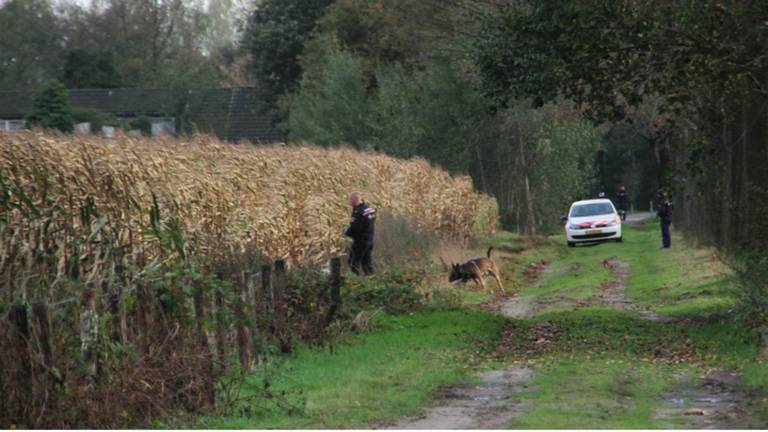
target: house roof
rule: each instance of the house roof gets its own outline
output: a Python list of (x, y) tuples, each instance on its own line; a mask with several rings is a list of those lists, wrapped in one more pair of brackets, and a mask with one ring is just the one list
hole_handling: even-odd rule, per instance
[[(235, 141), (246, 139), (254, 142), (263, 141), (279, 141), (284, 139), (283, 135), (273, 127), (273, 118), (262, 110), (257, 89), (251, 86), (192, 90), (120, 88), (116, 89), (69, 89), (70, 105), (95, 109), (123, 117), (142, 116), (169, 116), (176, 117), (189, 113), (199, 130), (214, 132), (221, 139)], [(0, 119), (23, 119), (31, 109), (34, 93), (19, 91), (0, 92)]]

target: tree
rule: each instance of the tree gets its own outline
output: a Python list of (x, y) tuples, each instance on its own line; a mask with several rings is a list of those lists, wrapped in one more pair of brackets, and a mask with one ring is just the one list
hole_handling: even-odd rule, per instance
[(324, 66), (318, 80), (312, 82), (304, 81), (296, 96), (291, 100), (288, 122), (289, 136), (291, 140), (304, 140), (326, 146), (348, 144), (360, 149), (371, 142), (372, 134), (370, 128), (370, 106), (366, 85), (362, 73), (362, 62), (360, 58), (344, 51), (335, 51), (325, 59)]
[(50, 3), (46, 0), (12, 0), (0, 3), (0, 89), (11, 89), (15, 90), (32, 88), (57, 76), (58, 56), (60, 44), (62, 40), (60, 19), (54, 14)]
[(68, 52), (64, 63), (63, 80), (64, 84), (69, 88), (114, 88), (121, 86), (121, 79), (116, 64), (114, 53), (110, 51), (97, 51), (85, 49), (75, 49)]
[[(206, 36), (210, 22), (202, 6), (198, 3), (179, 0), (105, 0), (97, 5), (87, 8), (75, 3), (66, 6), (66, 48), (82, 57), (97, 57), (87, 61), (91, 64), (86, 72), (94, 72), (100, 75), (109, 67), (109, 60), (103, 59), (103, 53), (112, 53), (115, 67), (120, 73), (120, 84), (129, 87), (205, 88), (216, 86), (220, 77), (218, 51), (212, 51), (212, 43), (221, 44)], [(101, 81), (98, 77), (92, 79), (80, 73), (81, 79)], [(78, 69), (72, 66), (73, 75), (78, 76)]]
[(43, 87), (39, 93), (35, 96), (32, 110), (26, 118), (27, 127), (31, 128), (38, 127), (46, 129), (55, 129), (64, 132), (72, 132), (74, 128), (71, 110), (69, 102), (67, 90), (61, 82), (57, 81), (51, 81)]
[(251, 55), (253, 72), (257, 81), (265, 88), (265, 97), (274, 103), (278, 97), (296, 89), (301, 79), (302, 69), (299, 59), (305, 42), (315, 27), (316, 22), (324, 13), (333, 0), (264, 0), (255, 10), (250, 19), (242, 42), (244, 47)]
[(470, 81), (447, 59), (436, 59), (425, 64), (421, 71), (412, 71), (398, 63), (380, 66), (376, 71), (377, 92), (371, 103), (373, 115), (371, 121), (375, 141), (380, 148), (388, 153), (401, 157), (422, 156), (454, 172), (467, 172), (475, 156), (477, 141), (480, 137), (477, 132), (486, 114), (486, 104), (474, 90)]
[(585, 113), (597, 120), (622, 120), (629, 106), (638, 107), (647, 96), (661, 95), (665, 98), (663, 108), (681, 114), (692, 104), (715, 102), (720, 103), (746, 89), (767, 96), (765, 73), (768, 69), (768, 54), (763, 43), (768, 34), (768, 28), (757, 18), (768, 15), (768, 2), (747, 2), (639, 0), (608, 2), (598, 0), (576, 1), (543, 0), (522, 2), (500, 8), (499, 13), (486, 16), (486, 29), (477, 41), (476, 62), (483, 77), (484, 91), (502, 107), (507, 100), (532, 97), (537, 106), (562, 96), (584, 105)]

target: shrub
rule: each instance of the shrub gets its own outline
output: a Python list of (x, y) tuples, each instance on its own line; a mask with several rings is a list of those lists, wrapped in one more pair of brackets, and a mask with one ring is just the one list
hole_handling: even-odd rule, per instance
[(410, 266), (423, 266), (428, 264), (431, 252), (439, 242), (439, 238), (436, 234), (418, 226), (404, 217), (395, 215), (389, 209), (380, 209), (378, 213), (376, 224), (373, 255), (375, 268), (380, 271)]
[(74, 130), (73, 121), (67, 90), (61, 82), (57, 81), (51, 81), (43, 87), (41, 91), (35, 95), (32, 110), (25, 119), (29, 128), (39, 127), (45, 129), (53, 129), (65, 132), (71, 132)]
[(138, 130), (145, 136), (152, 136), (152, 124), (150, 120), (145, 116), (141, 116), (136, 118), (129, 121), (128, 123), (129, 129), (134, 130)]
[(72, 107), (72, 116), (74, 123), (91, 123), (91, 131), (96, 132), (100, 131), (103, 126), (116, 126), (118, 123), (118, 119), (114, 114), (101, 111), (96, 109), (80, 107)]
[(391, 271), (363, 278), (353, 276), (349, 279), (346, 287), (348, 292), (343, 296), (353, 314), (362, 310), (369, 310), (382, 309), (388, 313), (403, 313), (422, 307), (426, 298), (417, 289), (424, 275), (423, 271), (411, 268), (397, 271)]

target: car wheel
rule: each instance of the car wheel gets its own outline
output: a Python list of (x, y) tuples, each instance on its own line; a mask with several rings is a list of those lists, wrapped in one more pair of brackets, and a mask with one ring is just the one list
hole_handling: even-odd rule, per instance
[(568, 243), (567, 241), (568, 247), (575, 247), (575, 243), (573, 242), (568, 241)]
[(620, 237), (615, 240), (615, 241), (620, 243), (623, 242), (623, 237)]

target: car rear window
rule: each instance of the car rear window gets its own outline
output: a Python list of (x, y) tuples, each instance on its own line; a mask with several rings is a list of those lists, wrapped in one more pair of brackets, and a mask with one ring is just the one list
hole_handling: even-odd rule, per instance
[(591, 204), (586, 204), (574, 206), (571, 212), (571, 217), (586, 217), (591, 216), (611, 214), (613, 213), (613, 209), (610, 203), (589, 203)]

